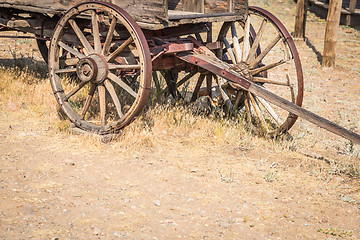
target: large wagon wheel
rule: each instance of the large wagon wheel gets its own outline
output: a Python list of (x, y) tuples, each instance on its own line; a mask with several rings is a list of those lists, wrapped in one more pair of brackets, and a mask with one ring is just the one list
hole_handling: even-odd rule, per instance
[(75, 6), (62, 16), (54, 30), (49, 49), (49, 68), (51, 84), (56, 98), (63, 111), (76, 126), (87, 131), (92, 131), (102, 134), (117, 132), (123, 127), (131, 122), (141, 111), (149, 96), (151, 80), (151, 65), (150, 54), (147, 42), (141, 30), (135, 22), (124, 10), (110, 3), (98, 2), (87, 2)]
[[(301, 107), (303, 96), (303, 78), (302, 69), (298, 53), (290, 35), (281, 22), (270, 13), (265, 10), (255, 7), (249, 7), (249, 12), (246, 22), (241, 21), (227, 22), (221, 28), (218, 39), (223, 44), (218, 54), (221, 59), (233, 65), (235, 69), (243, 74), (249, 80), (263, 86), (275, 94), (288, 100)], [(244, 114), (247, 120), (253, 124), (265, 134), (279, 134), (284, 132), (291, 128), (296, 121), (297, 117), (280, 108), (273, 105), (249, 92), (243, 90), (234, 84), (224, 81), (220, 84), (231, 102), (231, 111), (236, 114)], [(251, 35), (252, 27), (256, 33), (255, 39), (251, 39)]]

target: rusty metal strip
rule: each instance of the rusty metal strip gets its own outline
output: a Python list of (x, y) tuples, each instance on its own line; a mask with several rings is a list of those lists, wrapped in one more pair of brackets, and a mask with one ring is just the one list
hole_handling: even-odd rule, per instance
[(188, 52), (176, 54), (176, 56), (182, 60), (207, 70), (232, 82), (240, 85), (243, 89), (248, 90), (251, 84), (252, 83), (234, 70), (232, 66), (220, 60), (214, 56), (210, 55), (206, 55), (202, 53), (192, 51)]

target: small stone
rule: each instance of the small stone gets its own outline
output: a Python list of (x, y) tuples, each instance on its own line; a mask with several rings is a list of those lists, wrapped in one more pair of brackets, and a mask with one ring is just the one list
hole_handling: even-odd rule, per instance
[(111, 180), (111, 177), (107, 175), (104, 176), (105, 180)]
[(189, 198), (188, 197), (187, 202), (194, 202), (196, 200), (193, 198)]
[(15, 102), (8, 102), (7, 105), (7, 109), (10, 111), (17, 111), (19, 108), (19, 104)]
[(75, 165), (74, 161), (71, 159), (65, 159), (65, 164), (73, 166)]
[(114, 233), (115, 237), (116, 236), (120, 238), (121, 237), (125, 237), (123, 235), (116, 231)]
[(99, 229), (95, 227), (93, 230), (93, 235), (100, 235), (101, 232), (100, 229)]
[(354, 199), (349, 196), (345, 195), (342, 195), (342, 201), (350, 203), (354, 203), (356, 201)]
[(35, 217), (35, 212), (32, 207), (31, 205), (23, 205), (25, 206), (21, 206), (19, 210), (19, 215), (22, 217), (26, 218), (30, 218)]
[(160, 206), (161, 205), (159, 200), (155, 200), (154, 204), (157, 206)]
[(312, 224), (306, 223), (305, 222), (304, 226), (310, 226)]
[(226, 222), (222, 222), (218, 225), (221, 227), (226, 228), (230, 227), (230, 224)]

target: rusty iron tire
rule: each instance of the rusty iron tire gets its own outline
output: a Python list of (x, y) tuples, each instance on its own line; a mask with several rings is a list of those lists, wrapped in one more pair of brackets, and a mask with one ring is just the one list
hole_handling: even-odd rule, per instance
[(122, 9), (115, 5), (103, 2), (84, 2), (72, 8), (62, 16), (54, 30), (49, 47), (49, 61), (48, 65), (52, 89), (56, 99), (62, 110), (71, 121), (78, 127), (84, 130), (102, 134), (117, 133), (139, 115), (146, 103), (151, 89), (152, 67), (149, 48), (143, 32), (133, 19)]

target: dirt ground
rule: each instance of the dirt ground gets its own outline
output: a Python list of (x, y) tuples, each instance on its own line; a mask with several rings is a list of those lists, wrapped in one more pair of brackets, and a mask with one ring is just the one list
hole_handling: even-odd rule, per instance
[[(9, 239), (330, 239), (360, 239), (360, 205), (359, 156), (360, 148), (303, 120), (299, 120), (290, 132), (293, 140), (281, 142), (246, 134), (233, 141), (217, 135), (203, 137), (200, 131), (186, 131), (182, 127), (162, 126), (155, 122), (152, 130), (143, 129), (140, 141), (131, 140), (132, 132), (130, 126), (124, 137), (104, 144), (95, 137), (75, 135), (61, 131), (53, 127), (59, 122), (47, 120), (55, 110), (54, 101), (47, 101), (47, 96), (52, 94), (47, 83), (38, 103), (33, 106), (25, 100), (6, 95), (0, 88), (0, 239)], [(325, 21), (310, 13), (308, 18), (307, 35), (308, 40), (296, 42), (302, 61), (305, 79), (304, 107), (360, 134), (360, 32), (354, 28), (340, 27), (339, 35), (337, 67), (333, 69), (321, 68), (318, 59), (323, 47)], [(8, 67), (15, 53), (22, 53), (36, 61), (42, 61), (33, 41), (0, 39), (1, 59), (4, 65)], [(294, 3), (277, 1), (261, 5), (271, 10), (292, 30), (294, 25)], [(50, 113), (41, 114), (35, 109), (45, 105)], [(352, 163), (350, 171), (348, 163)]]

